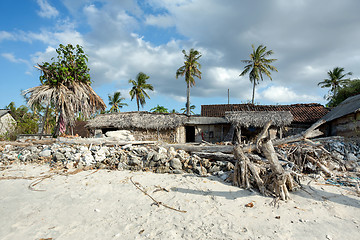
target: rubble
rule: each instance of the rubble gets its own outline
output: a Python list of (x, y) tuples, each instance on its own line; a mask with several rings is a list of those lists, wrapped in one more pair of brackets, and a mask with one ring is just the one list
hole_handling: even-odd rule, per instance
[(158, 173), (172, 173), (176, 174), (185, 173), (192, 173), (203, 175), (209, 172), (214, 175), (220, 175), (233, 169), (233, 165), (226, 162), (216, 161), (198, 157), (196, 154), (190, 154), (182, 150), (176, 150), (170, 147), (169, 149), (156, 145), (133, 145), (129, 144), (122, 146), (111, 146), (111, 147), (89, 144), (91, 145), (77, 144), (55, 143), (49, 145), (24, 146), (6, 145), (0, 149), (0, 165), (7, 165), (17, 163), (48, 163), (52, 167), (69, 169), (74, 167), (81, 168), (103, 168), (115, 170), (150, 171)]
[[(223, 180), (233, 181), (234, 159), (232, 154), (209, 154), (193, 153), (182, 150), (176, 150), (172, 147), (165, 148), (158, 144), (152, 144), (136, 145), (128, 144), (121, 146), (110, 146), (91, 144), (73, 144), (58, 142), (48, 145), (40, 145), (19, 146), (9, 144), (0, 146), (0, 167), (16, 163), (48, 163), (51, 167), (68, 169), (75, 168), (103, 168), (115, 170), (150, 171), (157, 173), (172, 173), (176, 174), (187, 173), (202, 175), (212, 175), (217, 176)], [(329, 184), (336, 184), (356, 187), (359, 183), (360, 169), (360, 148), (357, 143), (346, 141), (342, 138), (321, 138), (315, 140), (312, 145), (306, 142), (296, 142), (275, 147), (277, 155), (284, 170), (326, 179)], [(269, 170), (269, 161), (260, 154), (246, 153), (249, 159), (261, 167), (260, 173)], [(255, 179), (251, 178), (250, 187), (256, 188)], [(220, 156), (224, 156), (223, 161)]]

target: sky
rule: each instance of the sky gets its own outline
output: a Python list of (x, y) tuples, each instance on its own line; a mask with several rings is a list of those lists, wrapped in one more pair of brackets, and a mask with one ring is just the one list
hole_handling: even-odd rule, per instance
[(143, 110), (147, 111), (158, 105), (178, 111), (186, 105), (186, 84), (183, 77), (175, 78), (176, 70), (184, 64), (183, 48), (187, 52), (192, 48), (197, 49), (203, 55), (200, 59), (202, 79), (195, 79), (196, 85), (191, 88), (191, 104), (196, 106), (195, 113), (199, 113), (203, 104), (228, 104), (228, 89), (230, 89), (230, 103), (246, 103), (251, 100), (252, 85), (247, 76), (239, 77), (245, 65), (241, 60), (249, 59), (252, 43), (256, 47), (261, 44), (274, 52), (271, 58), (278, 59), (273, 64), (279, 71), (271, 73), (272, 81), (267, 77), (256, 86), (255, 103), (268, 105), (306, 103), (326, 103), (324, 97), (329, 89), (318, 88), (317, 84), (327, 78), (327, 72), (335, 67), (344, 67), (346, 72), (353, 72), (352, 78), (359, 78), (360, 74), (360, 0), (258, 0), (254, 1), (238, 0), (151, 0), (145, 1), (137, 0), (17, 0), (0, 0), (0, 109), (14, 101), (17, 107), (26, 103), (20, 91), (40, 85), (39, 77), (41, 73), (34, 65), (50, 62), (60, 44), (80, 44), (89, 58), (88, 64), (93, 88), (108, 106), (108, 95), (120, 90), (128, 106), (121, 111), (137, 111), (135, 99), (131, 102), (129, 94), (130, 86), (129, 79), (134, 79), (140, 71), (150, 76), (148, 82), (154, 86), (154, 91), (149, 93), (151, 99), (147, 99)]

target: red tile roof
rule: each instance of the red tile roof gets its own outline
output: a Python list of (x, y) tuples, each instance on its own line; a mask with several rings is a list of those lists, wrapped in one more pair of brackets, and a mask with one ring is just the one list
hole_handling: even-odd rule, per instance
[(264, 105), (242, 104), (229, 104), (207, 105), (201, 105), (201, 116), (212, 117), (225, 117), (225, 112), (232, 111), (290, 111), (294, 118), (293, 123), (313, 123), (315, 122), (329, 112), (329, 110), (320, 104), (314, 103), (304, 104), (280, 105)]

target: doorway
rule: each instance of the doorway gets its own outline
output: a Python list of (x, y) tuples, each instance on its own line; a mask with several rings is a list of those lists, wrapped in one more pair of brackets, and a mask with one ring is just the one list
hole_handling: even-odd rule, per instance
[(185, 126), (186, 140), (186, 142), (195, 142), (195, 126)]

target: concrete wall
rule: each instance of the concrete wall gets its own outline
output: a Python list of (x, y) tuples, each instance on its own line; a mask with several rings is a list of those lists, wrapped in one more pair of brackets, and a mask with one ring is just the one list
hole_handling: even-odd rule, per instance
[(185, 127), (183, 126), (181, 126), (177, 128), (176, 131), (176, 142), (179, 143), (186, 143), (186, 138)]
[(228, 131), (230, 127), (226, 125), (221, 124), (217, 124), (215, 125), (196, 125), (195, 128), (195, 142), (202, 142), (202, 140), (213, 143), (220, 142), (222, 142)]
[(0, 135), (2, 135), (14, 129), (14, 124), (16, 124), (16, 122), (12, 116), (8, 113), (4, 115), (0, 118)]

